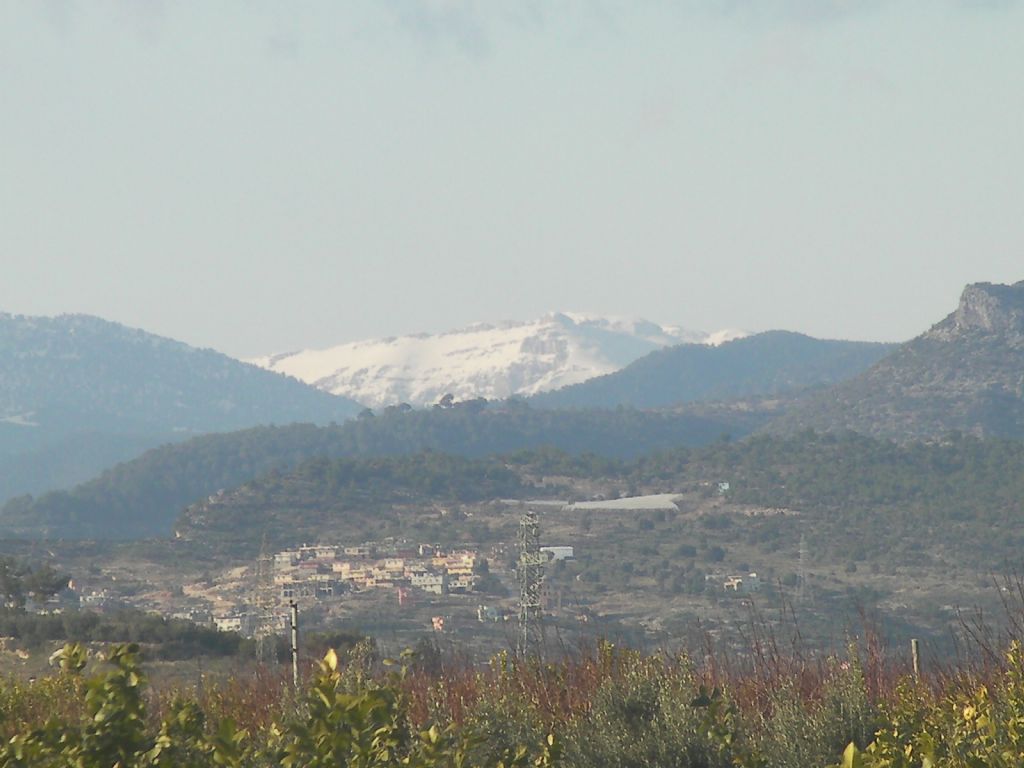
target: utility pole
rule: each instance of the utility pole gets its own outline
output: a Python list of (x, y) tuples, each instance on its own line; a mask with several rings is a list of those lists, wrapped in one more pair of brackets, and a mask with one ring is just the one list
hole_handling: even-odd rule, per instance
[(298, 605), (294, 600), (289, 603), (290, 607), (291, 653), (293, 684), (297, 691), (299, 687), (299, 666), (298, 662), (299, 642)]
[(539, 653), (542, 649), (543, 642), (541, 597), (545, 559), (540, 550), (539, 523), (537, 513), (530, 509), (521, 517), (518, 536), (519, 556), (517, 568), (517, 575), (520, 587), (519, 626), (517, 646), (517, 655), (522, 658), (532, 653)]
[(801, 531), (798, 553), (797, 593), (796, 600), (798, 605), (802, 606), (805, 600), (806, 594), (806, 564), (808, 553), (805, 534)]

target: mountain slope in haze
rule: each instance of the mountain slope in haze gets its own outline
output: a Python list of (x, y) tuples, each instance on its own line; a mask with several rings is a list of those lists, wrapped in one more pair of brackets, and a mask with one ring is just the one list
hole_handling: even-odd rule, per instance
[(647, 452), (679, 446), (708, 444), (727, 434), (740, 437), (765, 424), (771, 411), (708, 407), (676, 411), (542, 411), (515, 402), (500, 408), (483, 409), (477, 401), (448, 408), (406, 412), (394, 407), (381, 414), (323, 428), (302, 424), (276, 428), (264, 427), (233, 433), (208, 435), (150, 451), (68, 491), (53, 492), (36, 499), (25, 497), (10, 500), (0, 511), (0, 537), (83, 538), (134, 538), (167, 535), (182, 507), (223, 489), (231, 489), (269, 470), (286, 471), (311, 458), (326, 457), (406, 455), (427, 450), (442, 451), (472, 458), (550, 445), (574, 454), (594, 453), (616, 458), (631, 458)]
[(860, 373), (896, 347), (890, 344), (815, 339), (801, 334), (783, 331), (770, 331), (730, 341), (716, 346), (684, 344), (652, 352), (619, 371), (554, 391), (539, 394), (530, 399), (532, 406), (557, 408), (574, 407), (608, 408), (622, 405), (639, 408), (658, 408), (685, 402), (771, 396), (813, 386), (833, 383)]
[(449, 393), (458, 399), (503, 399), (514, 395), (525, 396), (579, 382), (617, 370), (655, 349), (683, 342), (714, 344), (744, 335), (734, 330), (709, 334), (662, 326), (646, 321), (596, 317), (556, 312), (536, 321), (473, 326), (459, 331), (356, 342), (321, 350), (309, 350), (260, 358), (252, 361), (256, 365), (293, 376), (332, 393), (351, 397), (373, 408), (404, 403), (420, 406), (433, 404)]
[(850, 430), (899, 440), (939, 437), (955, 431), (981, 436), (1024, 438), (1024, 281), (1010, 285), (979, 283), (966, 286), (956, 310), (923, 334), (901, 346), (864, 373), (834, 387), (798, 400), (771, 428), (778, 430), (816, 429), (821, 430)]
[(88, 479), (113, 462), (139, 453), (143, 448), (205, 432), (239, 429), (263, 423), (320, 422), (340, 421), (357, 413), (361, 406), (350, 400), (324, 393), (295, 380), (256, 368), (210, 350), (196, 349), (185, 344), (89, 316), (27, 317), (0, 313), (0, 499)]

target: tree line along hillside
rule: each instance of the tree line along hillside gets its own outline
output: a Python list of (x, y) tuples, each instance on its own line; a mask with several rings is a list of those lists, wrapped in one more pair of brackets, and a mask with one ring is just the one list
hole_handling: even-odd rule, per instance
[[(984, 440), (953, 433), (940, 442), (900, 444), (849, 433), (802, 433), (791, 436), (756, 435), (740, 441), (719, 439), (703, 446), (658, 445), (691, 437), (670, 414), (631, 412), (554, 413), (525, 409), (517, 413), (471, 413), (454, 410), (368, 416), (350, 425), (323, 429), (307, 426), (257, 429), (231, 435), (212, 436), (152, 453), (72, 492), (10, 502), (3, 511), (9, 529), (29, 531), (45, 525), (51, 537), (103, 534), (169, 535), (182, 509), (224, 489), (232, 502), (208, 508), (235, 526), (253, 514), (271, 526), (287, 524), (274, 518), (274, 509), (346, 509), (418, 500), (428, 504), (531, 495), (539, 481), (578, 483), (620, 494), (673, 493), (697, 487), (710, 494), (718, 481), (729, 482), (725, 509), (752, 506), (792, 510), (799, 515), (757, 524), (762, 535), (793, 543), (804, 532), (817, 553), (847, 560), (902, 558), (908, 563), (946, 553), (1016, 561), (1024, 538), (1020, 525), (1024, 512), (1024, 445), (1014, 441)], [(399, 437), (412, 422), (433, 424), (440, 438), (426, 445)], [(587, 424), (592, 441), (570, 443), (572, 450), (556, 447), (561, 436), (577, 440)], [(484, 457), (490, 444), (500, 445), (499, 457), (466, 462), (474, 450)], [(636, 448), (642, 435), (653, 450), (634, 456), (622, 447)], [(358, 446), (370, 457), (352, 456)], [(548, 482), (543, 494), (555, 493)]]
[(321, 427), (300, 424), (282, 427), (261, 427), (239, 432), (198, 437), (184, 443), (167, 445), (107, 471), (100, 477), (67, 491), (52, 492), (39, 498), (21, 497), (9, 501), (0, 512), (0, 528), (6, 535), (66, 538), (133, 538), (170, 534), (174, 520), (185, 505), (223, 489), (231, 489), (271, 469), (286, 471), (313, 457), (406, 455), (428, 450), (478, 457), (549, 445), (569, 453), (593, 452), (616, 458), (634, 457), (653, 450), (710, 443), (727, 433), (737, 436), (747, 434), (767, 421), (767, 413), (754, 410), (699, 408), (675, 411), (643, 412), (626, 409), (568, 412), (535, 410), (519, 402), (491, 408), (480, 400), (422, 412), (392, 408), (376, 416), (368, 414), (344, 424)]
[[(716, 501), (717, 515), (700, 517), (699, 528), (726, 527), (762, 551), (794, 550), (801, 535), (805, 535), (816, 559), (830, 559), (843, 567), (852, 562), (907, 565), (934, 564), (944, 557), (991, 572), (1020, 561), (1024, 490), (1024, 446), (1015, 442), (952, 436), (944, 443), (899, 445), (856, 435), (806, 433), (791, 437), (757, 436), (741, 442), (724, 441), (701, 448), (680, 448), (631, 459), (613, 459), (592, 454), (571, 454), (548, 448), (474, 460), (434, 453), (384, 459), (312, 459), (289, 473), (271, 472), (228, 493), (188, 507), (178, 524), (185, 535), (242, 547), (245, 532), (260, 530), (288, 542), (301, 532), (311, 538), (326, 525), (352, 532), (374, 530), (393, 518), (396, 506), (423, 512), (443, 506), (502, 498), (567, 498), (579, 487), (602, 490), (607, 495), (696, 492)], [(782, 514), (746, 517), (750, 508), (786, 511)], [(729, 482), (729, 490), (720, 497), (717, 482)]]
[(286, 545), (298, 540), (365, 538), (386, 519), (393, 520), (396, 507), (415, 507), (418, 511), (450, 505), (517, 497), (535, 490), (499, 457), (472, 459), (427, 451), (416, 455), (367, 459), (310, 459), (288, 473), (270, 472), (227, 493), (214, 496), (185, 508), (174, 528), (179, 538), (200, 540), (225, 550), (255, 554), (254, 530), (268, 543)]
[(894, 349), (893, 344), (814, 339), (802, 334), (784, 331), (769, 331), (714, 346), (699, 344), (683, 344), (650, 353), (621, 370), (574, 385), (533, 396), (530, 401), (534, 406), (557, 408), (605, 408), (623, 405), (640, 408), (660, 408), (687, 402), (771, 396), (834, 383), (861, 373)]
[(704, 495), (716, 495), (718, 482), (728, 483), (729, 489), (720, 499), (725, 513), (753, 507), (794, 513), (744, 522), (741, 527), (775, 546), (794, 550), (801, 534), (805, 534), (817, 558), (832, 558), (839, 564), (863, 560), (911, 564), (945, 556), (963, 563), (971, 557), (982, 570), (1021, 565), (1024, 541), (1024, 442), (981, 438), (952, 433), (940, 441), (899, 444), (851, 433), (815, 433), (809, 431), (790, 436), (756, 434), (741, 441), (719, 441), (709, 446), (656, 452), (628, 462), (593, 456), (570, 456), (551, 451), (525, 452), (508, 457), (508, 463), (529, 477), (555, 476), (600, 479), (615, 493), (673, 493), (698, 487)]
[(634, 466), (632, 483), (650, 488), (672, 488), (684, 478), (729, 482), (726, 500), (737, 509), (747, 505), (790, 510), (799, 513), (764, 525), (764, 532), (771, 528), (790, 545), (804, 532), (814, 552), (840, 563), (863, 560), (911, 564), (948, 556), (965, 565), (969, 558), (984, 571), (1021, 564), (1024, 529), (1024, 444), (1017, 441), (975, 438), (954, 432), (941, 441), (900, 444), (851, 433), (803, 433), (787, 437), (758, 435), (738, 443), (721, 443), (699, 450), (682, 449), (642, 459)]

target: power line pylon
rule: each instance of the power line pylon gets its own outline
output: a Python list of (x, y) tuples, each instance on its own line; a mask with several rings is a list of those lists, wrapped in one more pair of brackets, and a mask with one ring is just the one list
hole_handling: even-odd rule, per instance
[(529, 509), (521, 518), (518, 535), (519, 557), (517, 567), (517, 577), (520, 585), (519, 626), (517, 653), (521, 658), (531, 654), (538, 654), (542, 649), (543, 643), (541, 594), (544, 575), (545, 558), (540, 551), (539, 523), (537, 513)]

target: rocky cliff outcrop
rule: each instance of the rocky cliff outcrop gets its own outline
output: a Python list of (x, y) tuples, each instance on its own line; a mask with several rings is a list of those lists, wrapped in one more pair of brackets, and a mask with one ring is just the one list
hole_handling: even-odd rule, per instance
[(1024, 344), (1024, 281), (1010, 285), (980, 283), (969, 285), (964, 289), (957, 309), (950, 315), (927, 332), (923, 336), (951, 341), (970, 335), (1002, 335), (1004, 341), (1015, 346)]
[(810, 428), (818, 430), (851, 430), (895, 439), (936, 438), (953, 431), (992, 436), (1024, 437), (1024, 281), (1009, 285), (980, 283), (967, 286), (955, 311), (920, 336), (904, 344), (862, 374), (850, 380), (802, 399), (770, 428), (781, 432)]

